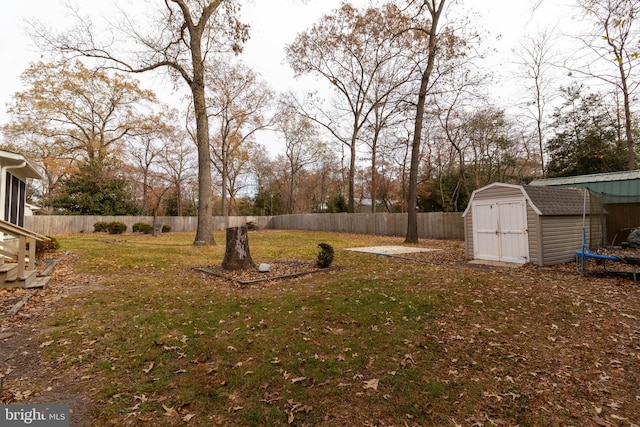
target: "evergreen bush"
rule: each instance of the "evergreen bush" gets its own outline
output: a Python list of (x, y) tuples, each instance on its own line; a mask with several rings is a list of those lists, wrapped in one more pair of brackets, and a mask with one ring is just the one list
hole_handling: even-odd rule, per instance
[(94, 232), (107, 232), (108, 230), (108, 223), (106, 222), (96, 222), (94, 225)]
[(142, 222), (138, 222), (132, 225), (132, 232), (137, 232), (147, 234), (151, 234), (153, 230), (153, 229), (152, 225)]
[(328, 268), (331, 264), (333, 260), (334, 256), (334, 250), (332, 246), (325, 243), (321, 243), (317, 246), (322, 250), (318, 254), (316, 264), (319, 268)]
[(125, 232), (127, 228), (126, 224), (122, 222), (120, 222), (114, 221), (107, 224), (107, 230), (109, 234), (121, 234)]

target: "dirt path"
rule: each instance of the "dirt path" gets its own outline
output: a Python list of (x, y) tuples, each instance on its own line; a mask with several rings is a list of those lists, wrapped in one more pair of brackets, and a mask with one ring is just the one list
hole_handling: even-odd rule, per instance
[[(49, 327), (47, 320), (58, 310), (63, 310), (69, 299), (63, 305), (62, 300), (70, 296), (81, 297), (100, 287), (99, 281), (94, 278), (75, 274), (72, 267), (77, 256), (71, 255), (55, 254), (60, 259), (51, 275), (51, 279), (44, 289), (0, 289), (0, 403), (59, 404), (67, 404), (71, 407), (71, 426), (84, 426), (90, 424), (91, 401), (76, 391), (74, 386), (80, 378), (55, 362), (48, 361), (43, 355), (48, 343), (42, 339), (53, 327)], [(24, 304), (14, 315), (6, 316), (18, 302), (27, 300)]]

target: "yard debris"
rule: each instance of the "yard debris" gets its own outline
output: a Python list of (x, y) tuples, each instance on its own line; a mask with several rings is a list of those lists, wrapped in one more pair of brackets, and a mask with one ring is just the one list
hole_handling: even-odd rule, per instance
[(366, 390), (367, 389), (372, 389), (375, 391), (377, 391), (379, 383), (379, 379), (370, 379), (372, 380), (365, 381), (364, 384), (363, 388)]

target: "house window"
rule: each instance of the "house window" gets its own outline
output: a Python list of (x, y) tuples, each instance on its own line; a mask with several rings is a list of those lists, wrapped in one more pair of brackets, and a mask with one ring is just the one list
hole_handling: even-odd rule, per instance
[(5, 193), (4, 220), (19, 226), (24, 226), (25, 203), (26, 191), (26, 183), (10, 173), (7, 172), (5, 183)]

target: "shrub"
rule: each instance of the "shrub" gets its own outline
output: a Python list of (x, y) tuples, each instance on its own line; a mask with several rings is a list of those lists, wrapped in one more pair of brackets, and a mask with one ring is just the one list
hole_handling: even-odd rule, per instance
[(107, 230), (109, 234), (121, 234), (125, 232), (127, 228), (126, 224), (119, 222), (114, 221), (107, 224)]
[(331, 264), (333, 260), (334, 256), (334, 250), (332, 246), (325, 243), (321, 243), (317, 246), (322, 250), (318, 254), (316, 264), (319, 268), (328, 268)]
[(153, 229), (152, 225), (146, 223), (140, 222), (136, 222), (138, 223), (133, 224), (132, 229), (133, 232), (138, 232), (146, 234), (151, 234), (153, 230)]
[(54, 238), (50, 236), (46, 236), (51, 240), (41, 241), (36, 241), (36, 254), (41, 254), (45, 252), (58, 250), (60, 246), (58, 241)]
[(94, 232), (107, 232), (108, 230), (108, 223), (106, 222), (98, 222), (94, 224)]
[(161, 229), (162, 233), (166, 233), (171, 231), (171, 226), (166, 224), (163, 224)]

